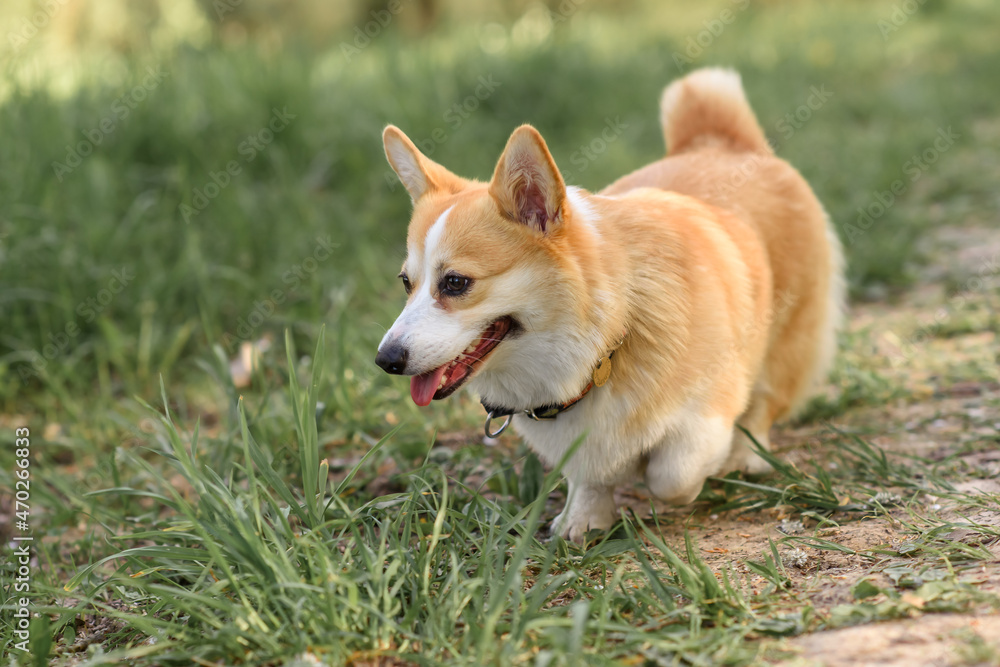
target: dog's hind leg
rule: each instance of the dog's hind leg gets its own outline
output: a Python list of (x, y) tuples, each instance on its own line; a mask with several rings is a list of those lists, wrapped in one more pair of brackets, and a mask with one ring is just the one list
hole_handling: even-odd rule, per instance
[(758, 444), (766, 451), (770, 451), (769, 433), (773, 417), (770, 402), (771, 398), (764, 389), (755, 389), (751, 396), (750, 405), (737, 421), (738, 426), (734, 427), (730, 454), (722, 470), (726, 472), (734, 470), (738, 470), (752, 474), (763, 474), (771, 470), (771, 466), (751, 448), (751, 440), (743, 431), (740, 426), (747, 430)]

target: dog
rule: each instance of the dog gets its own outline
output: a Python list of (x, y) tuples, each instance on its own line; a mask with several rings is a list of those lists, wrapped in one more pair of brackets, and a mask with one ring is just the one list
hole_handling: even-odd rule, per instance
[(752, 448), (741, 426), (766, 450), (772, 424), (795, 413), (826, 375), (835, 355), (845, 299), (841, 245), (819, 201), (798, 171), (774, 154), (745, 96), (738, 73), (709, 67), (696, 71), (666, 87), (660, 106), (668, 157), (635, 171), (595, 194), (566, 185), (541, 135), (528, 124), (513, 131), (488, 184), (459, 177), (423, 155), (397, 127), (383, 130), (384, 153), (414, 203), (401, 279), (409, 299), (378, 347), (376, 364), (389, 373), (411, 376), (411, 398), (420, 407), (447, 397), (466, 384), (478, 393), (489, 414), (487, 434), (499, 433), (490, 420), (509, 421), (541, 459), (554, 466), (582, 439), (563, 466), (569, 490), (565, 507), (552, 523), (553, 533), (580, 542), (589, 530), (607, 530), (617, 520), (614, 487), (642, 479), (654, 496), (674, 504), (694, 501), (707, 477), (733, 470), (762, 474), (770, 467)]

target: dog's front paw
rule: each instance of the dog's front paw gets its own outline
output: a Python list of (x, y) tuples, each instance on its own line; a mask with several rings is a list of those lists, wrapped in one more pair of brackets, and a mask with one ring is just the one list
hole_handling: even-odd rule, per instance
[(591, 530), (606, 530), (612, 526), (615, 518), (613, 514), (597, 517), (566, 517), (566, 512), (563, 512), (552, 521), (551, 533), (573, 542), (583, 543), (586, 533)]
[(569, 496), (566, 507), (552, 522), (551, 533), (577, 543), (582, 543), (587, 532), (591, 530), (606, 530), (612, 526), (617, 518), (613, 497), (613, 488), (584, 485), (575, 485), (571, 483)]

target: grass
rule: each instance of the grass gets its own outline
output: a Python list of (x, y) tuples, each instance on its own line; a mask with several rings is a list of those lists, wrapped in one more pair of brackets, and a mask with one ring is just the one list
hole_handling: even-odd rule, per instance
[[(506, 21), (507, 51), (487, 53), (477, 30), (457, 19), (416, 40), (393, 26), (348, 63), (339, 47), (353, 23), (319, 45), (295, 41), (296, 26), (286, 26), (284, 49), (261, 37), (239, 43), (217, 24), (207, 41), (160, 41), (117, 53), (86, 44), (61, 61), (39, 36), (0, 72), (0, 426), (11, 443), (15, 426), (31, 430), (33, 657), (8, 654), (13, 664), (294, 664), (316, 657), (329, 664), (749, 664), (764, 657), (771, 637), (908, 612), (903, 593), (925, 589), (927, 603), (967, 608), (984, 600), (966, 581), (968, 569), (984, 560), (996, 527), (933, 516), (916, 500), (930, 494), (976, 511), (997, 508), (997, 498), (953, 491), (968, 468), (955, 462), (894, 457), (847, 433), (833, 436), (836, 468), (776, 461), (774, 476), (713, 482), (702, 495), (706, 512), (785, 513), (809, 525), (809, 535), (778, 537), (760, 555), (719, 566), (672, 519), (623, 513), (621, 525), (582, 548), (544, 535), (560, 479), (522, 448), (506, 462), (469, 436), (482, 417), (474, 398), (457, 396), (427, 412), (413, 406), (401, 385), (372, 365), (373, 348), (403, 301), (394, 273), (402, 258), (409, 202), (385, 163), (378, 135), (386, 122), (396, 123), (456, 173), (485, 179), (513, 126), (535, 123), (573, 182), (594, 189), (663, 153), (655, 101), (665, 83), (683, 73), (674, 60), (727, 3), (692, 10), (675, 3), (639, 3), (628, 13), (596, 3), (534, 42), (524, 18)], [(967, 0), (931, 3), (884, 41), (875, 26), (893, 5), (752, 4), (690, 64), (735, 64), (766, 132), (815, 187), (846, 243), (855, 298), (899, 295), (921, 268), (931, 231), (948, 221), (994, 225), (996, 165), (994, 6)], [(863, 557), (879, 590), (836, 615), (807, 601), (808, 585), (786, 558), (792, 548)], [(871, 365), (855, 339), (834, 377), (842, 392), (813, 403), (806, 419), (827, 419), (905, 394)], [(960, 135), (862, 234), (848, 228), (919, 154), (949, 125)], [(829, 531), (863, 517), (891, 522), (909, 535), (908, 545), (848, 546)], [(229, 368), (242, 342), (269, 341), (249, 386), (235, 386)], [(995, 318), (982, 310), (963, 310), (933, 335), (989, 330)], [(833, 94), (790, 134), (782, 121), (822, 86)], [(5, 563), (0, 636), (6, 653), (16, 629), (8, 613), (17, 603)], [(580, 151), (617, 118), (623, 131), (596, 159), (580, 161)], [(71, 153), (110, 117), (114, 123), (76, 167)], [(0, 486), (14, 488), (15, 455), (0, 447)], [(278, 117), (281, 129), (258, 148), (246, 142)], [(464, 117), (448, 113), (480, 88), (475, 108)]]

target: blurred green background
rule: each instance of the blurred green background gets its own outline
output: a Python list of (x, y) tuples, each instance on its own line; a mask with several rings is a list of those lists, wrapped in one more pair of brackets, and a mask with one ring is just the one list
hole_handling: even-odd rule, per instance
[[(465, 393), (421, 410), (408, 397), (407, 383), (374, 367), (375, 347), (405, 301), (396, 273), (404, 256), (410, 201), (384, 160), (380, 134), (387, 122), (400, 126), (428, 155), (465, 177), (488, 178), (511, 130), (527, 121), (540, 129), (568, 182), (594, 190), (664, 154), (657, 102), (664, 85), (703, 64), (736, 67), (767, 136), (813, 186), (846, 244), (853, 300), (896, 300), (935, 262), (942, 231), (998, 226), (1000, 6), (995, 0), (709, 0), (566, 0), (493, 2), (446, 0), (3, 0), (0, 11), (0, 428), (31, 427), (31, 524), (38, 561), (32, 604), (53, 604), (36, 619), (35, 654), (72, 647), (86, 619), (117, 619), (116, 631), (97, 635), (86, 651), (122, 648), (152, 664), (191, 664), (191, 655), (232, 664), (268, 663), (317, 645), (332, 656), (412, 638), (413, 616), (388, 621), (380, 604), (398, 601), (400, 586), (378, 572), (403, 566), (403, 581), (424, 586), (413, 607), (430, 656), (463, 655), (453, 647), (479, 641), (479, 656), (554, 650), (553, 664), (579, 664), (578, 649), (618, 642), (617, 621), (595, 605), (591, 620), (562, 604), (525, 613), (518, 600), (488, 609), (548, 630), (509, 640), (483, 621), (482, 586), (522, 593), (517, 577), (497, 588), (497, 578), (521, 571), (526, 544), (537, 562), (549, 558), (528, 529), (515, 548), (495, 517), (515, 523), (541, 490), (542, 468), (515, 439), (489, 450), (480, 445), (481, 407)], [(675, 614), (672, 591), (658, 608), (646, 582), (621, 596), (608, 584), (605, 601), (628, 615), (629, 639), (612, 650), (630, 660), (648, 649), (652, 627), (658, 640), (696, 664), (747, 664), (757, 649), (740, 645), (751, 624), (701, 626), (701, 614), (719, 620), (714, 592), (693, 606), (691, 620)], [(809, 414), (828, 418), (856, 402), (883, 402), (900, 389), (865, 365), (874, 355), (858, 337), (832, 377), (841, 396)], [(278, 521), (288, 534), (265, 536), (258, 492), (271, 500), (272, 518), (327, 484), (327, 465), (337, 484), (332, 512), (349, 544)], [(434, 554), (413, 547), (431, 525), (438, 539), (438, 493), (455, 492), (440, 503), (455, 531)], [(313, 422), (291, 380), (312, 375), (324, 408)], [(170, 550), (104, 562), (125, 546), (192, 547), (179, 564)], [(258, 594), (238, 604), (216, 574), (226, 567)], [(429, 572), (458, 577), (452, 602), (428, 595)], [(259, 613), (289, 619), (272, 633), (233, 627)], [(339, 577), (361, 587), (365, 613), (343, 607)], [(0, 488), (14, 488), (14, 449), (0, 447)], [(14, 535), (9, 494), (0, 494), (0, 543)], [(299, 351), (320, 350), (316, 358), (284, 351), (285, 329)], [(380, 499), (410, 489), (407, 503), (382, 507)], [(556, 648), (565, 636), (577, 636), (574, 650)], [(0, 622), (5, 648), (15, 626)], [(489, 487), (501, 501), (485, 500), (478, 490)], [(252, 348), (260, 362), (248, 378)]]
[[(197, 395), (198, 365), (236, 356), (241, 342), (272, 338), (289, 326), (307, 350), (324, 322), (334, 331), (332, 422), (347, 433), (383, 429), (406, 413), (425, 421), (405, 399), (404, 387), (374, 371), (373, 349), (404, 299), (395, 274), (403, 255), (409, 200), (384, 162), (379, 133), (386, 123), (398, 124), (431, 156), (462, 175), (487, 178), (511, 129), (525, 121), (539, 127), (570, 182), (595, 190), (664, 153), (656, 112), (662, 86), (697, 66), (722, 63), (739, 69), (752, 104), (779, 153), (802, 171), (825, 204), (847, 244), (853, 297), (886, 299), (907, 285), (924, 260), (928, 232), (945, 225), (996, 225), (999, 125), (996, 111), (1000, 7), (989, 0), (948, 0), (816, 3), (778, 0), (689, 3), (642, 0), (554, 0), (539, 2), (200, 0), (7, 0), (1, 8), (3, 71), (0, 83), (0, 398), (7, 412), (87, 412), (92, 401), (156, 395), (161, 374), (172, 392)], [(449, 424), (471, 404), (458, 401), (434, 411), (428, 429)], [(594, 143), (610, 125), (615, 140)]]

